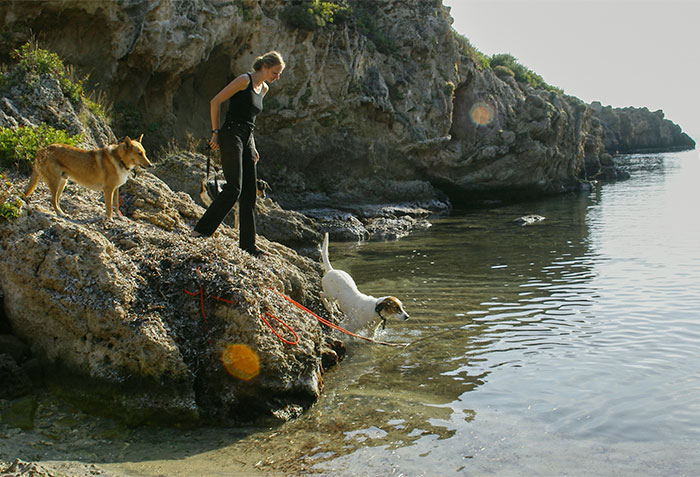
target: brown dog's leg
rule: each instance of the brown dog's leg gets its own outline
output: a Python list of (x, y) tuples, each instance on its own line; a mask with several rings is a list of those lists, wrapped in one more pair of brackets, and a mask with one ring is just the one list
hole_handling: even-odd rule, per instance
[(40, 168), (41, 164), (44, 160), (46, 153), (46, 149), (41, 149), (37, 154), (34, 161), (30, 181), (25, 190), (24, 195), (25, 199), (28, 199), (29, 197), (35, 190), (41, 177)]
[(116, 208), (117, 213), (120, 217), (124, 217), (120, 210), (120, 202), (119, 188), (117, 187), (114, 191), (112, 197), (113, 204), (114, 208)]
[(106, 211), (106, 216), (107, 220), (111, 220), (112, 216), (113, 199), (113, 195), (114, 195), (117, 189), (116, 188), (106, 187), (103, 191), (104, 198)]
[(65, 214), (60, 207), (60, 197), (66, 185), (67, 179), (59, 176), (51, 179), (48, 184), (51, 192), (52, 201), (52, 205), (58, 215), (65, 215)]

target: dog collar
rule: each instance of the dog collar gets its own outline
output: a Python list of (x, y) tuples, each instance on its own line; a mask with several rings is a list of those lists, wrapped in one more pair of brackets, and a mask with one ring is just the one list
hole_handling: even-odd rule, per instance
[(127, 171), (128, 171), (132, 170), (128, 168), (122, 159), (119, 155), (118, 151), (116, 154), (116, 157), (121, 166)]
[(387, 320), (386, 319), (381, 313), (381, 309), (379, 305), (378, 304), (375, 308), (375, 311), (380, 318), (382, 322), (382, 327), (383, 331), (385, 329)]

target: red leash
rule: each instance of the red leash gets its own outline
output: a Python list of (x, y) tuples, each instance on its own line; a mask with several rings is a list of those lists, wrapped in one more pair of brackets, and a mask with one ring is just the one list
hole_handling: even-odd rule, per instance
[[(298, 335), (295, 332), (289, 325), (277, 317), (269, 313), (263, 312), (267, 316), (274, 319), (287, 329), (294, 337), (294, 341), (287, 340), (279, 334), (263, 316), (263, 314), (260, 315), (261, 320), (265, 323), (280, 340), (290, 345), (297, 345), (299, 341)], [(204, 305), (204, 295), (202, 283), (202, 276), (200, 268), (198, 266), (197, 271), (199, 278), (199, 291), (195, 293), (191, 292), (186, 289), (182, 290), (190, 296), (199, 296), (200, 300), (200, 308), (209, 344), (211, 344), (211, 340), (209, 336), (209, 332)], [(221, 298), (210, 294), (208, 297), (228, 304), (235, 305), (233, 301)]]
[[(288, 344), (293, 345), (297, 345), (299, 341), (298, 335), (295, 332), (290, 326), (283, 321), (277, 317), (267, 312), (263, 312), (260, 316), (261, 320), (265, 323), (280, 340)], [(263, 316), (263, 314), (269, 317), (274, 319), (287, 329), (294, 337), (294, 341), (290, 341), (284, 338), (279, 334), (277, 332)], [(235, 305), (233, 301), (221, 298), (213, 295), (208, 295), (214, 299), (228, 304)]]
[(185, 293), (191, 296), (199, 296), (200, 300), (200, 306), (201, 312), (203, 319), (208, 341), (211, 346), (211, 341), (204, 306), (204, 296), (203, 289), (201, 281), (201, 274), (200, 267), (197, 267), (197, 272), (199, 276), (199, 292), (195, 293), (191, 292), (186, 289), (183, 289)]

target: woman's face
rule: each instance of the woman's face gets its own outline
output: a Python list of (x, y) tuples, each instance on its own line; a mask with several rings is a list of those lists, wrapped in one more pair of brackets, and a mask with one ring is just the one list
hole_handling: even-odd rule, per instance
[(263, 70), (265, 74), (264, 80), (269, 83), (276, 81), (280, 76), (284, 68), (284, 65), (277, 65), (269, 68), (263, 67)]

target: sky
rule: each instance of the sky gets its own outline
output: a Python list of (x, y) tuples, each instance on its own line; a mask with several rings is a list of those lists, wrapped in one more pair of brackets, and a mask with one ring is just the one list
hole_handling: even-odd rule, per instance
[(652, 111), (663, 109), (666, 118), (677, 124), (700, 144), (700, 0), (443, 0), (443, 5), (451, 7), (454, 29), (469, 39), (471, 45), (486, 55), (508, 53), (517, 58), (519, 62), (541, 76), (548, 83), (587, 102), (600, 101), (603, 105), (645, 107)]

